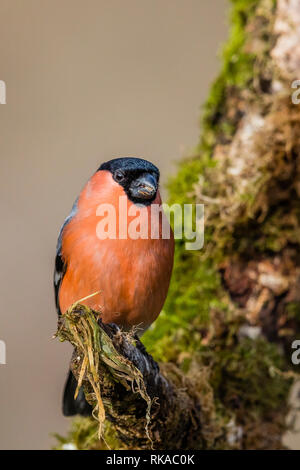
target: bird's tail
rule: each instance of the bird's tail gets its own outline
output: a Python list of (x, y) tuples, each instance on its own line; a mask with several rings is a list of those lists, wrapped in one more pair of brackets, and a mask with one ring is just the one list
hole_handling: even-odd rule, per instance
[(77, 397), (74, 400), (74, 396), (76, 389), (77, 385), (77, 381), (71, 371), (69, 371), (64, 390), (63, 401), (63, 412), (64, 416), (73, 416), (77, 414), (84, 416), (90, 416), (92, 413), (92, 406), (86, 401), (82, 387), (80, 389)]

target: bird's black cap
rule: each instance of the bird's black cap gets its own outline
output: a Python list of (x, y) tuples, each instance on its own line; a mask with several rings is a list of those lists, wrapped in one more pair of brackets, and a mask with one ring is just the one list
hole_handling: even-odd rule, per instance
[(145, 159), (129, 157), (124, 157), (120, 158), (117, 158), (103, 163), (98, 169), (98, 171), (103, 170), (107, 170), (113, 173), (118, 169), (127, 171), (138, 172), (154, 172), (159, 177), (160, 173), (158, 168), (153, 164)]

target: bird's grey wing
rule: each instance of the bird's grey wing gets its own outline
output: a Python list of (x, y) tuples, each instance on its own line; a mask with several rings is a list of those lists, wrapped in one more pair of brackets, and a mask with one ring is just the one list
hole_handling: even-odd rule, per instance
[(65, 220), (60, 230), (56, 248), (56, 252), (54, 274), (54, 282), (55, 302), (58, 315), (61, 315), (59, 304), (59, 290), (67, 267), (65, 262), (62, 256), (62, 241), (63, 233), (64, 229), (68, 223), (72, 220), (72, 218), (76, 215), (77, 211), (78, 198), (77, 198), (68, 217)]

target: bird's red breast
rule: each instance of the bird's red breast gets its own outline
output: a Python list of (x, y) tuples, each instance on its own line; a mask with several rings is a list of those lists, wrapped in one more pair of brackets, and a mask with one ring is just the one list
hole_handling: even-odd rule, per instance
[[(149, 326), (156, 318), (162, 309), (168, 290), (173, 264), (174, 242), (172, 231), (169, 240), (161, 237), (162, 220), (160, 217), (158, 231), (161, 236), (157, 239), (132, 239), (128, 237), (124, 239), (118, 239), (118, 223), (121, 215), (119, 211), (119, 196), (125, 196), (125, 191), (112, 177), (110, 171), (97, 171), (83, 190), (78, 200), (77, 211), (73, 218), (64, 228), (62, 236), (62, 257), (67, 267), (59, 291), (59, 304), (62, 314), (74, 303), (96, 292), (101, 293), (81, 302), (100, 312), (104, 323), (112, 322), (127, 328), (137, 324), (143, 329)], [(117, 224), (117, 239), (99, 239), (97, 235), (97, 225), (101, 219), (97, 215), (97, 209), (100, 204), (111, 204), (115, 208)], [(150, 213), (152, 205), (142, 207), (141, 212), (148, 220), (149, 236), (151, 232), (151, 220)], [(127, 227), (133, 218), (128, 212), (134, 204), (127, 198)], [(161, 199), (158, 191), (154, 204), (161, 204)]]

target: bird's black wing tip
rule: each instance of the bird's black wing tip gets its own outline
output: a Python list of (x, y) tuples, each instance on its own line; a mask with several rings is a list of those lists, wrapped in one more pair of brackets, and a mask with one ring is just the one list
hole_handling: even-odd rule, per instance
[(65, 386), (63, 398), (63, 415), (67, 417), (78, 415), (85, 416), (91, 416), (92, 412), (92, 407), (86, 400), (84, 394), (83, 389), (81, 388), (76, 399), (74, 399), (74, 395), (77, 387), (77, 382), (71, 371), (69, 371)]

